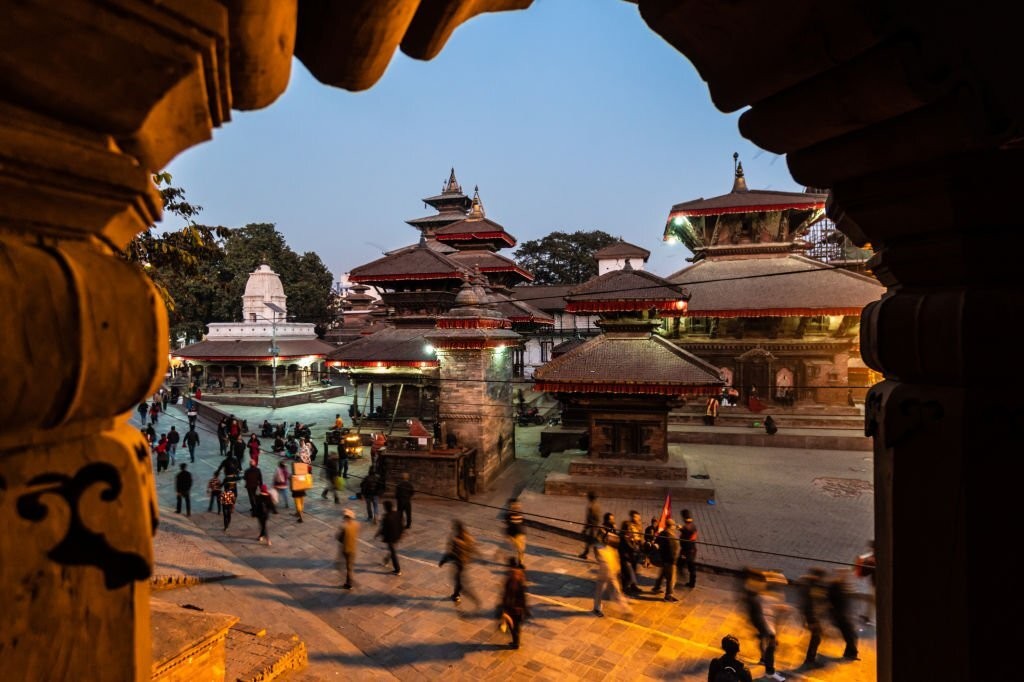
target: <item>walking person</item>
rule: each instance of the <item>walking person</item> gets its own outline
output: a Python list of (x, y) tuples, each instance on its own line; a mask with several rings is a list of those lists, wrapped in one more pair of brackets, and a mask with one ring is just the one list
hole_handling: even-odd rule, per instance
[(743, 662), (737, 660), (740, 649), (739, 639), (729, 633), (721, 641), (721, 646), (723, 650), (723, 655), (711, 661), (708, 673), (708, 682), (752, 682), (752, 675)]
[(378, 498), (379, 480), (376, 473), (372, 467), (364, 478), (360, 485), (360, 492), (366, 505), (367, 521), (374, 522), (378, 517)]
[(337, 565), (340, 573), (342, 560), (345, 566), (345, 582), (341, 588), (351, 590), (354, 585), (353, 575), (359, 536), (360, 525), (353, 510), (346, 508), (343, 512), (343, 523), (336, 536), (339, 543), (339, 556)]
[(395, 510), (392, 500), (384, 500), (384, 514), (375, 536), (379, 538), (387, 545), (388, 553), (382, 562), (385, 567), (390, 560), (393, 568), (392, 573), (397, 576), (402, 574), (395, 546), (401, 537), (403, 529), (401, 515)]
[(411, 527), (411, 519), (412, 515), (411, 504), (411, 500), (414, 494), (414, 489), (408, 472), (403, 472), (400, 479), (395, 488), (395, 497), (397, 505), (397, 510), (400, 516), (404, 518), (405, 526), (406, 530)]
[(216, 501), (217, 513), (222, 513), (221, 502), (221, 494), (223, 486), (220, 478), (216, 474), (207, 482), (207, 493), (209, 496), (209, 501), (208, 512), (212, 512)]
[(849, 579), (850, 570), (846, 568), (839, 568), (834, 571), (832, 576), (827, 582), (827, 600), (829, 604), (829, 614), (833, 623), (843, 637), (845, 645), (843, 658), (847, 660), (856, 660), (858, 656), (858, 636), (852, 621), (850, 610), (853, 591)]
[(855, 576), (868, 582), (868, 590), (865, 609), (861, 616), (863, 623), (869, 626), (874, 626), (876, 594), (876, 567), (875, 544), (873, 538), (867, 542), (867, 550), (855, 559)]
[(305, 497), (308, 489), (312, 488), (312, 476), (310, 472), (310, 466), (309, 462), (295, 461), (292, 464), (292, 471), (289, 481), (290, 488), (296, 511), (297, 523), (304, 523), (303, 514)]
[(189, 452), (190, 458), (190, 462), (195, 463), (195, 449), (200, 443), (199, 434), (192, 425), (184, 437), (184, 442)]
[(289, 508), (288, 504), (289, 474), (286, 462), (280, 461), (273, 478), (273, 487), (278, 493), (280, 501), (285, 509)]
[(261, 449), (261, 442), (257, 437), (255, 433), (252, 433), (247, 445), (250, 459), (254, 465), (258, 466), (258, 462)]
[(326, 482), (325, 487), (322, 493), (322, 499), (327, 499), (329, 493), (333, 494), (335, 504), (339, 504), (338, 488), (336, 480), (339, 475), (339, 468), (340, 460), (338, 455), (331, 453), (328, 447), (325, 453), (325, 472)]
[(664, 529), (658, 534), (657, 539), (661, 563), (661, 570), (651, 591), (655, 593), (659, 592), (661, 584), (665, 583), (664, 600), (670, 602), (679, 602), (674, 595), (674, 590), (677, 574), (677, 563), (680, 553), (680, 545), (676, 530), (675, 520), (668, 518)]
[(167, 408), (169, 403), (169, 399), (170, 397), (169, 392), (165, 391), (166, 390), (161, 389), (160, 393), (161, 397), (161, 404), (163, 412), (167, 412)]
[(220, 493), (220, 501), (224, 522), (224, 530), (227, 531), (230, 525), (237, 498), (237, 491), (235, 483), (226, 483)]
[(190, 429), (194, 429), (196, 426), (198, 417), (198, 413), (194, 401), (190, 398), (187, 412), (187, 416)]
[(806, 668), (818, 666), (817, 652), (823, 637), (824, 629), (823, 625), (828, 603), (827, 598), (826, 575), (825, 570), (819, 567), (811, 567), (805, 575), (800, 577), (797, 582), (799, 598), (799, 607), (810, 636), (803, 666)]
[(777, 642), (776, 620), (777, 616), (777, 598), (770, 590), (765, 573), (748, 567), (744, 572), (745, 577), (743, 585), (744, 602), (752, 625), (758, 634), (761, 657), (760, 661), (765, 667), (765, 674), (778, 682), (785, 681), (785, 676), (775, 670), (775, 653)]
[[(630, 614), (632, 610), (622, 590), (620, 583), (621, 569), (619, 547), (620, 539), (614, 530), (605, 529), (594, 546), (597, 557), (597, 572), (593, 608), (593, 613), (600, 617), (604, 616), (602, 605), (603, 596), (606, 591), (616, 600), (625, 613)], [(611, 517), (610, 513), (605, 517)]]
[(250, 507), (250, 512), (253, 517), (257, 517), (257, 502), (256, 497), (260, 488), (263, 483), (262, 473), (255, 463), (251, 461), (249, 466), (244, 473), (243, 477)]
[(509, 498), (505, 517), (505, 533), (519, 566), (524, 567), (526, 544), (525, 518), (523, 514), (521, 504), (517, 498)]
[(155, 399), (150, 403), (149, 414), (149, 420), (151, 425), (154, 425), (158, 423), (158, 421), (160, 410), (160, 405), (159, 400)]
[(502, 631), (509, 631), (512, 639), (510, 645), (514, 649), (520, 648), (520, 641), (522, 624), (529, 615), (529, 611), (526, 599), (526, 580), (525, 571), (515, 557), (509, 557), (507, 570), (503, 587), (501, 605), (501, 613)]
[(278, 513), (271, 491), (265, 484), (261, 484), (256, 495), (256, 516), (259, 522), (259, 533), (258, 542), (262, 543), (265, 542), (269, 546), (272, 544), (268, 534), (267, 526), (270, 515)]
[(680, 553), (679, 562), (680, 568), (685, 567), (688, 577), (687, 588), (694, 588), (696, 583), (696, 565), (698, 530), (689, 509), (683, 509), (681, 513), (683, 523), (679, 530), (680, 544)]
[(180, 434), (176, 429), (176, 427), (172, 425), (167, 435), (168, 443), (168, 449), (170, 460), (170, 465), (173, 466), (176, 464), (176, 454), (177, 446), (180, 441)]
[(161, 434), (160, 438), (155, 448), (157, 463), (157, 473), (167, 470), (169, 463), (168, 444), (166, 434)]
[(138, 405), (137, 410), (139, 417), (140, 424), (145, 425), (149, 407), (147, 402), (143, 401)]
[(476, 542), (461, 520), (452, 520), (452, 533), (448, 543), (447, 550), (438, 565), (443, 566), (450, 561), (454, 567), (454, 586), (451, 600), (456, 603), (460, 603), (462, 592), (466, 593), (479, 609), (480, 603), (478, 598), (465, 581), (464, 572), (472, 558), (476, 553)]
[[(599, 525), (601, 514), (600, 506), (597, 500), (597, 494), (593, 491), (587, 491), (587, 497), (588, 503), (586, 508), (583, 532), (584, 548), (578, 558), (586, 559), (595, 543), (600, 530)], [(595, 560), (596, 558), (596, 548), (595, 550)]]
[(641, 524), (639, 511), (631, 510), (628, 519), (622, 523), (619, 535), (620, 539), (619, 545), (620, 561), (622, 565), (621, 576), (622, 589), (626, 594), (633, 595), (639, 594), (640, 590), (637, 579), (637, 573), (643, 549), (643, 529)]
[(180, 466), (180, 470), (175, 479), (176, 501), (176, 509), (175, 513), (181, 513), (182, 503), (184, 501), (186, 512), (186, 516), (191, 516), (191, 503), (190, 496), (193, 480), (191, 473), (187, 471), (187, 465), (183, 462)]

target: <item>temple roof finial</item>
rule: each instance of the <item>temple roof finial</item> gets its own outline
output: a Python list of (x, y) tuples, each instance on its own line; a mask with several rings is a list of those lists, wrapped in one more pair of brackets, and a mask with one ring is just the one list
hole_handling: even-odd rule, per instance
[(474, 194), (471, 207), (468, 216), (471, 219), (481, 219), (486, 215), (480, 198), (478, 186), (474, 186)]
[(633, 271), (633, 267), (632, 267), (630, 258), (627, 257), (625, 260), (625, 263), (622, 269), (622, 270), (627, 271)]
[(733, 193), (740, 192), (747, 192), (749, 191), (745, 180), (742, 165), (742, 163), (738, 161), (739, 154), (735, 151), (733, 155), (734, 163), (734, 184), (732, 190)]
[(452, 167), (450, 173), (449, 179), (443, 188), (442, 193), (461, 193), (461, 187), (458, 182), (455, 175), (454, 167)]
[(419, 247), (424, 248), (427, 246), (425, 232), (421, 231), (419, 242)]

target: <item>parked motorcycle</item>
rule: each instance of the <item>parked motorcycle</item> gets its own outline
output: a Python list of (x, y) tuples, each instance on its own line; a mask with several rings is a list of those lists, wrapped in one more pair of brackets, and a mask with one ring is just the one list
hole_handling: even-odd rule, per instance
[(538, 408), (532, 407), (520, 411), (517, 417), (517, 422), (519, 426), (541, 425), (545, 423), (545, 419), (539, 412)]

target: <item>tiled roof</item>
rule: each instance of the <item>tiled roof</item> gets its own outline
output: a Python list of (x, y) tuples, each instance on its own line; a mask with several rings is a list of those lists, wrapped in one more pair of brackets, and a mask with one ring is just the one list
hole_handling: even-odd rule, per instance
[(608, 384), (619, 384), (623, 387), (615, 392), (630, 393), (630, 386), (636, 387), (638, 393), (648, 392), (640, 387), (671, 389), (716, 387), (723, 384), (717, 368), (659, 336), (644, 332), (616, 332), (599, 335), (555, 358), (536, 370), (534, 377), (536, 383), (543, 386), (542, 390), (564, 390), (551, 386), (558, 383), (566, 386), (565, 390), (580, 392), (604, 391)]
[(575, 287), (569, 291), (566, 300), (571, 303), (590, 301), (644, 301), (685, 300), (688, 295), (685, 289), (652, 273), (641, 270), (623, 269), (610, 271)]
[(650, 251), (638, 246), (619, 240), (619, 241), (603, 248), (594, 253), (594, 259), (610, 259), (632, 257), (640, 257), (645, 263), (650, 255)]
[(461, 265), (423, 243), (394, 251), (376, 260), (352, 269), (349, 274), (350, 281), (372, 283), (376, 281), (385, 281), (401, 279), (461, 279), (465, 273)]
[[(272, 357), (269, 351), (271, 338), (247, 340), (208, 340), (199, 342), (171, 352), (172, 356), (197, 360), (270, 360)], [(279, 349), (279, 360), (309, 356), (326, 356), (335, 351), (337, 347), (318, 339), (278, 340), (274, 342)]]
[(508, 294), (500, 291), (492, 291), (490, 295), (496, 309), (514, 323), (531, 322), (544, 325), (554, 325), (554, 318), (534, 305), (525, 301), (517, 300)]
[(878, 300), (885, 288), (874, 279), (800, 255), (790, 254), (780, 257), (729, 259), (704, 259), (672, 275), (668, 279), (686, 287), (691, 293), (687, 315), (717, 317), (770, 315), (782, 316), (858, 314), (867, 303)]
[(823, 208), (827, 195), (802, 192), (788, 192), (768, 190), (749, 190), (740, 192), (733, 192), (708, 199), (701, 198), (676, 204), (671, 209), (669, 218), (679, 216), (717, 215), (729, 213), (782, 210), (792, 208)]
[(432, 363), (436, 362), (435, 354), (428, 350), (429, 344), (424, 335), (435, 330), (431, 327), (402, 328), (388, 325), (373, 333), (350, 342), (337, 349), (329, 356), (328, 360), (346, 362), (358, 366), (377, 362), (403, 364), (427, 362)]
[(445, 210), (436, 214), (405, 221), (408, 224), (416, 226), (421, 225), (427, 225), (435, 223), (449, 223), (455, 221), (464, 219), (466, 215), (465, 211), (459, 210)]
[(481, 273), (496, 272), (516, 272), (526, 281), (533, 281), (533, 275), (519, 267), (513, 260), (495, 252), (482, 249), (467, 250), (457, 251), (449, 255), (451, 259), (471, 270), (475, 267), (479, 268)]
[(479, 239), (484, 238), (491, 239), (500, 238), (511, 246), (516, 244), (515, 238), (504, 230), (503, 226), (487, 218), (467, 218), (439, 228), (433, 234), (437, 239), (451, 238), (464, 235)]
[(546, 311), (564, 311), (566, 304), (565, 296), (577, 285), (530, 285), (526, 286), (516, 286), (509, 289), (509, 293), (514, 299), (527, 302), (539, 309)]

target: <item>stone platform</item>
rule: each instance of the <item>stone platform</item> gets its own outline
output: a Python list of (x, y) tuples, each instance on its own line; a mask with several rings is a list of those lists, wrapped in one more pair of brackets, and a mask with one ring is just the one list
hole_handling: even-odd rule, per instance
[(703, 481), (681, 480), (667, 480), (587, 476), (556, 473), (551, 473), (545, 478), (544, 494), (551, 495), (581, 496), (590, 490), (600, 490), (604, 495), (619, 498), (642, 499), (664, 499), (669, 493), (674, 500), (703, 501), (715, 498), (714, 487)]

